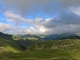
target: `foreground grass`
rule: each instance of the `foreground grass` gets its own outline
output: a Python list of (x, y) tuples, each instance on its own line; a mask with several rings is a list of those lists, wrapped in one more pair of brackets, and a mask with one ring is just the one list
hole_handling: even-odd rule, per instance
[[(43, 50), (43, 51), (37, 51), (35, 50), (35, 51), (31, 51), (29, 52), (27, 51), (27, 52), (18, 52), (19, 53), (7, 52), (7, 53), (2, 53), (2, 54), (0, 54), (0, 60), (2, 60), (3, 59), (4, 60), (5, 59), (5, 60), (40, 60), (41, 59), (41, 60), (61, 59), (62, 60), (62, 59), (66, 59), (69, 60), (69, 59), (79, 59), (80, 56), (77, 55), (80, 54), (80, 53), (78, 53), (76, 54), (76, 52), (74, 53), (74, 55), (72, 55), (73, 53), (68, 53), (67, 51), (61, 51), (61, 50), (52, 50), (52, 51), (51, 50), (50, 51), (45, 51)], [(74, 58), (78, 56), (78, 58)], [(76, 56), (74, 57), (74, 56)], [(76, 55), (75, 54), (76, 54)]]

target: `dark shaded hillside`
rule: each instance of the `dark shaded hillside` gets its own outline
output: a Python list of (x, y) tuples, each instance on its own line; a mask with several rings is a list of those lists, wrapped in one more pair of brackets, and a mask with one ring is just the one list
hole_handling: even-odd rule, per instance
[(17, 44), (16, 43), (9, 40), (7, 40), (0, 38), (0, 48), (3, 48), (4, 51), (11, 51), (16, 52), (22, 50), (22, 48)]
[(36, 43), (36, 41), (24, 40), (16, 40), (15, 42), (24, 50), (31, 45), (35, 43)]
[(0, 38), (8, 40), (13, 40), (12, 35), (5, 34), (1, 32), (0, 33)]
[[(37, 43), (35, 41), (32, 41), (27, 39), (22, 39), (21, 37), (18, 37), (18, 36), (8, 35), (8, 34), (5, 34), (0, 32), (0, 42), (1, 42), (0, 47), (3, 47), (4, 48), (4, 46), (7, 46), (8, 48), (6, 48), (7, 50), (13, 51), (17, 49), (17, 50), (20, 50), (20, 51), (25, 50), (27, 47), (30, 46), (31, 44)], [(13, 48), (16, 48), (16, 49), (12, 50)], [(11, 48), (9, 49), (9, 47)], [(13, 38), (13, 37), (15, 37)], [(11, 50), (10, 49), (11, 49)]]
[(60, 39), (80, 39), (80, 36), (76, 36), (78, 35), (74, 36), (63, 37)]

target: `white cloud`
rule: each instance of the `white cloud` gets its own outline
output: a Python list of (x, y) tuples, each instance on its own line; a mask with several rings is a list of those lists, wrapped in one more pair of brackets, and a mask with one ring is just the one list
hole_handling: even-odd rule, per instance
[(8, 24), (2, 23), (0, 23), (0, 31), (3, 32), (8, 32), (12, 30), (14, 30), (14, 28)]
[(45, 32), (48, 34), (58, 34), (71, 33), (79, 33), (80, 31), (80, 25), (75, 25), (69, 24), (71, 25), (66, 25), (58, 26), (54, 28), (49, 28), (48, 31)]
[(72, 7), (71, 10), (72, 12), (80, 16), (80, 7), (75, 7), (77, 8)]
[[(45, 18), (47, 19), (39, 18), (35, 18), (34, 20), (30, 19), (26, 19), (17, 14), (16, 14), (12, 12), (6, 12), (5, 15), (7, 17), (8, 21), (12, 23), (13, 24), (17, 23), (15, 24), (17, 24), (15, 28), (15, 32), (18, 34), (53, 34), (64, 33), (68, 33), (73, 32), (71, 33), (76, 33), (80, 32), (80, 28), (79, 30), (80, 27), (79, 28), (80, 24), (80, 16), (76, 13), (69, 9), (70, 10), (65, 11), (65, 10), (59, 13), (58, 14), (58, 15), (53, 18)], [(22, 23), (28, 24), (32, 26), (28, 26), (28, 29), (22, 25), (19, 24), (23, 24)], [(9, 21), (10, 18), (11, 21)], [(76, 30), (77, 28), (78, 30)]]
[[(31, 20), (31, 19), (26, 19), (22, 17), (17, 14), (13, 13), (13, 12), (10, 12), (8, 11), (3, 14), (6, 16), (8, 22), (12, 23), (12, 24), (16, 24), (17, 27), (16, 28), (18, 28), (19, 26), (22, 26), (21, 24), (23, 23), (30, 24), (31, 26), (34, 26), (34, 27), (31, 27), (29, 26), (29, 28), (28, 29), (24, 29), (24, 28), (19, 27), (22, 29), (20, 30), (22, 32), (22, 30), (25, 30), (27, 35), (28, 33), (32, 33), (32, 34), (39, 33), (40, 34), (44, 33), (46, 30), (46, 28), (43, 25), (45, 22), (42, 18), (35, 18), (34, 20)], [(47, 20), (48, 20), (48, 19)], [(24, 27), (24, 26), (23, 26)], [(18, 29), (19, 30), (19, 29)], [(24, 32), (24, 31), (23, 31)], [(34, 32), (34, 33), (33, 32)]]
[[(4, 14), (6, 17), (8, 22), (9, 22), (13, 23), (17, 25), (21, 25), (22, 23), (26, 23), (33, 24), (33, 21), (30, 19), (26, 19), (22, 17), (18, 14), (14, 13), (10, 11), (6, 11)], [(35, 21), (34, 20), (34, 22), (35, 22)]]
[(11, 22), (17, 25), (23, 24), (21, 23), (26, 21), (25, 20), (25, 19), (19, 16), (19, 15), (9, 11), (6, 11), (4, 14), (6, 17), (9, 23), (10, 22)]
[[(28, 33), (35, 34), (42, 34), (46, 33), (49, 34), (64, 33), (80, 33), (80, 0), (33, 0), (35, 1), (29, 0), (2, 0), (3, 8), (2, 7), (3, 12), (6, 11), (5, 13), (4, 13), (6, 17), (8, 22), (11, 24), (16, 25), (16, 27), (14, 27), (10, 25), (9, 25), (11, 27), (9, 27), (8, 26), (7, 24), (5, 28), (4, 26), (4, 28), (0, 26), (3, 30), (0, 31), (4, 31), (7, 30), (8, 32), (8, 27), (9, 28), (10, 28), (9, 30), (10, 32), (11, 30), (12, 29), (13, 29), (12, 31), (15, 33), (20, 34), (30, 34)], [(40, 12), (41, 15), (46, 15), (44, 16), (51, 15), (49, 16), (52, 17), (50, 16), (55, 14), (54, 13), (57, 15), (52, 18), (46, 18), (45, 19), (41, 18), (37, 18), (36, 16), (38, 16)], [(27, 19), (22, 16), (28, 16), (28, 14), (34, 14), (30, 16), (37, 15), (35, 16), (36, 18), (34, 19)], [(22, 24), (25, 23), (25, 25), (26, 26), (26, 24), (28, 24), (31, 26), (26, 27), (25, 28)], [(4, 23), (3, 26), (5, 25)], [(11, 9), (8, 9), (9, 8)]]

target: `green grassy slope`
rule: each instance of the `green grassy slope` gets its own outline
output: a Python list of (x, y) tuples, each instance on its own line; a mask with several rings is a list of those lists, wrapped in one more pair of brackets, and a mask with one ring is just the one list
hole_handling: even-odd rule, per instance
[(78, 39), (66, 39), (64, 40), (59, 40), (44, 42), (42, 42), (34, 44), (29, 47), (28, 48), (27, 50), (23, 52), (14, 53), (8, 52), (10, 53), (5, 53), (0, 56), (1, 57), (3, 58), (4, 57), (9, 60), (9, 59), (18, 60), (37, 60), (42, 59), (40, 60), (44, 60), (48, 59), (46, 60), (56, 59), (54, 60), (59, 59), (63, 60), (66, 59), (64, 60), (68, 59), (66, 60), (75, 59), (79, 59), (80, 57), (80, 40)]
[(15, 36), (6, 34), (0, 32), (0, 44), (1, 52), (4, 48), (7, 52), (7, 49), (9, 51), (13, 51), (13, 52), (18, 50), (19, 51), (25, 50), (27, 47), (36, 42), (34, 41), (29, 40), (25, 39), (20, 38), (22, 37), (17, 36), (13, 35)]
[(8, 40), (7, 40), (0, 38), (0, 48), (3, 48), (5, 52), (6, 51), (11, 51), (16, 52), (21, 50), (21, 47), (19, 45), (12, 41)]
[[(39, 57), (42, 57), (42, 58), (48, 58), (49, 57), (49, 58), (80, 58), (80, 40), (77, 39), (57, 40), (57, 41), (55, 40), (56, 41), (42, 42), (42, 43), (38, 43), (33, 45), (28, 48), (28, 51), (30, 51), (30, 53), (34, 56), (34, 55), (37, 55), (35, 57), (38, 56), (38, 59)], [(36, 52), (38, 52), (36, 53)], [(37, 54), (37, 53), (39, 53)], [(31, 52), (32, 52), (32, 53)]]

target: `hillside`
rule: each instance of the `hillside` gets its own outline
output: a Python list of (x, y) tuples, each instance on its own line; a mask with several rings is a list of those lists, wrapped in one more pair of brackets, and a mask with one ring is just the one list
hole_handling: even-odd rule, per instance
[(16, 52), (22, 50), (22, 49), (19, 45), (12, 41), (8, 40), (7, 40), (0, 38), (0, 48), (3, 48), (3, 51), (11, 51)]
[(0, 32), (0, 45), (1, 51), (11, 51), (16, 52), (22, 50), (22, 48), (16, 43), (15, 42), (12, 37), (12, 35), (5, 34)]
[(0, 38), (8, 40), (13, 40), (12, 35), (8, 34), (3, 34), (5, 33), (0, 32)]
[[(55, 41), (42, 42), (42, 43), (38, 43), (31, 46), (28, 48), (28, 51), (33, 52), (31, 53), (32, 55), (37, 55), (37, 57), (39, 58), (39, 57), (42, 57), (42, 58), (64, 58), (64, 59), (73, 58), (76, 59), (76, 58), (80, 58), (80, 55), (79, 54), (80, 54), (80, 40), (79, 39), (65, 39), (65, 40), (55, 40)], [(37, 54), (38, 54), (38, 55)]]
[(10, 51), (14, 52), (21, 51), (25, 50), (27, 47), (34, 43), (35, 43), (35, 41), (27, 40), (28, 39), (23, 39), (20, 37), (6, 34), (0, 32), (0, 47), (1, 51)]
[[(40, 40), (32, 40), (20, 37), (21, 36), (10, 35), (2, 33), (0, 33), (0, 60), (6, 60), (4, 59), (8, 60), (12, 60), (10, 59), (15, 60), (30, 60), (34, 59), (35, 60), (40, 60), (38, 59), (43, 60), (47, 60), (45, 59), (49, 60), (54, 59), (59, 59), (63, 60), (64, 59), (69, 59), (67, 60), (72, 59), (79, 59), (80, 55), (80, 37), (76, 35), (71, 35), (69, 34), (65, 35), (67, 34), (63, 35), (65, 34), (57, 35), (52, 34), (54, 35), (47, 35), (43, 36), (43, 35), (38, 35), (39, 37), (39, 39)], [(27, 37), (31, 38), (35, 38), (34, 37), (37, 38), (36, 35), (28, 35)], [(57, 37), (58, 39), (54, 40), (51, 40), (52, 39)], [(46, 39), (45, 38), (49, 38), (50, 40)], [(61, 40), (58, 40), (59, 38)], [(30, 36), (34, 36), (32, 37)], [(45, 37), (43, 38), (41, 37)]]
[(42, 42), (34, 44), (27, 48), (27, 50), (23, 52), (17, 53), (10, 53), (12, 52), (3, 54), (2, 58), (4, 56), (8, 59), (18, 60), (16, 59), (23, 60), (31, 60), (32, 59), (37, 60), (41, 59), (42, 60), (47, 60), (45, 59), (49, 60), (53, 60), (51, 59), (57, 60), (55, 59), (67, 60), (65, 59), (70, 60), (70, 59), (74, 60), (75, 59), (76, 60), (80, 58), (80, 40), (78, 39), (73, 39), (75, 40), (71, 39), (67, 39), (63, 40), (57, 40), (45, 42)]

